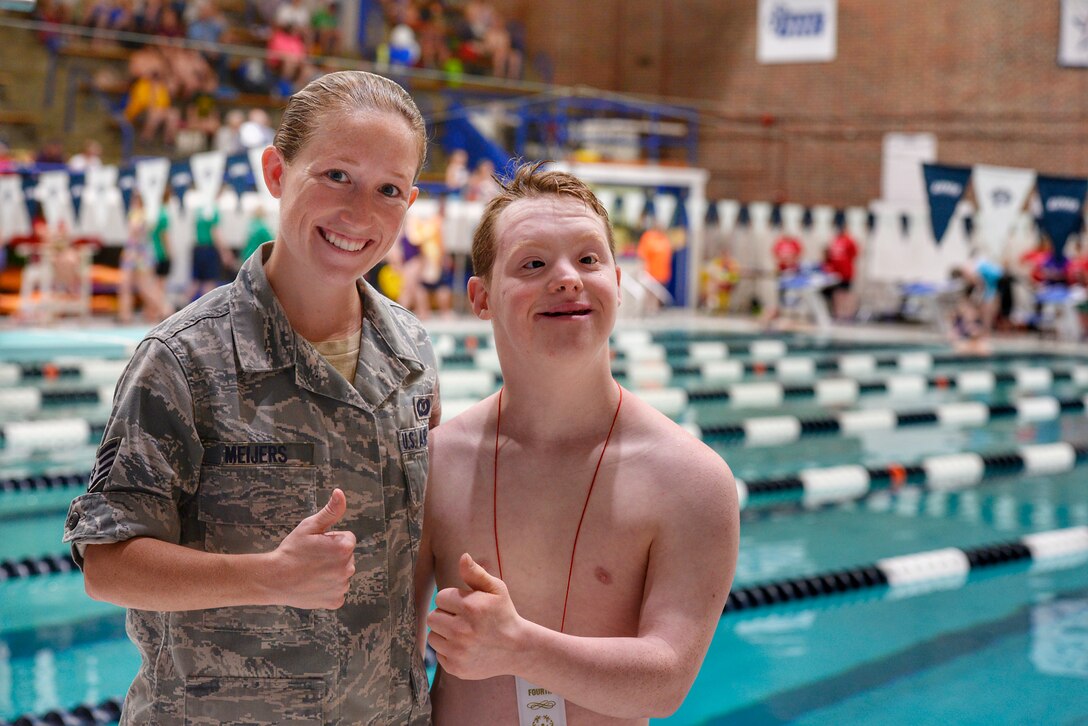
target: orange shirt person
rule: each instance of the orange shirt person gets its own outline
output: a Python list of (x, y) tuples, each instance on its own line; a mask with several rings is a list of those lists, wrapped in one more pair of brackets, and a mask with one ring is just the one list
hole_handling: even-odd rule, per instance
[(671, 241), (659, 225), (654, 224), (645, 231), (640, 238), (637, 247), (637, 256), (643, 260), (646, 272), (662, 285), (667, 285), (671, 278), (672, 268), (671, 270), (672, 250)]

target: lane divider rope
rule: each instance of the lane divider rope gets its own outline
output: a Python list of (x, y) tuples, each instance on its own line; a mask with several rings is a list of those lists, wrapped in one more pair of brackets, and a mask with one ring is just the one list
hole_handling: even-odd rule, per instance
[(1056, 569), (1077, 566), (1088, 560), (1088, 525), (1031, 534), (1012, 541), (966, 549), (946, 548), (908, 555), (882, 559), (867, 565), (788, 579), (736, 589), (731, 592), (723, 610), (723, 615), (778, 604), (886, 586), (901, 595), (918, 594), (939, 589), (951, 589), (964, 585), (970, 572), (998, 565), (1027, 560), (1041, 567)]

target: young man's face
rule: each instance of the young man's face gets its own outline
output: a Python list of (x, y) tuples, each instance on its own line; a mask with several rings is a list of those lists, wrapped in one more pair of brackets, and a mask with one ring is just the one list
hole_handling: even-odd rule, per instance
[(379, 262), (397, 240), (406, 213), (419, 191), (413, 184), (418, 158), (418, 143), (405, 120), (387, 112), (327, 113), (319, 119), (319, 126), (290, 163), (285, 162), (277, 149), (269, 147), (263, 155), (265, 177), (272, 195), (280, 199), (280, 225), (276, 246), (292, 260), (287, 269), (316, 286), (352, 282)]
[(489, 282), (477, 277), (469, 282), (469, 293), (476, 316), (492, 321), (496, 339), (506, 340), (518, 351), (555, 358), (586, 348), (607, 347), (619, 303), (619, 272), (609, 247), (605, 222), (580, 200), (559, 195), (517, 200), (503, 210), (496, 224), (496, 255)]

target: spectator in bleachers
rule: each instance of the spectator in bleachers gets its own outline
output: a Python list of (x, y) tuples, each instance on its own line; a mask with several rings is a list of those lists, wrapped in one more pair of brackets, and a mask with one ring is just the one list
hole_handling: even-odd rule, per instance
[(455, 18), (451, 28), (451, 38), (455, 48), (456, 57), (460, 61), (465, 72), (471, 74), (484, 74), (490, 71), (490, 66), (484, 46), (484, 36), (491, 21), (487, 5), (477, 1), (466, 4), (460, 17)]
[(162, 10), (158, 27), (155, 34), (162, 38), (180, 39), (185, 37), (185, 29), (179, 13), (174, 7), (168, 5)]
[(319, 0), (311, 15), (312, 46), (317, 54), (327, 56), (338, 56), (342, 55), (341, 36), (338, 26), (339, 4), (334, 0)]
[(420, 65), (427, 68), (444, 68), (451, 57), (448, 38), (449, 30), (445, 9), (441, 2), (429, 2), (420, 8), (418, 25), (416, 29), (416, 33), (420, 48)]
[(140, 124), (140, 136), (143, 141), (150, 142), (161, 132), (163, 142), (170, 146), (174, 145), (180, 122), (180, 113), (173, 107), (169, 89), (159, 70), (151, 70), (148, 74), (138, 77), (130, 88), (128, 101), (124, 111), (125, 118), (134, 125)]
[(38, 40), (48, 49), (53, 52), (58, 51), (65, 41), (65, 36), (56, 31), (54, 27), (60, 25), (69, 24), (73, 22), (72, 8), (66, 3), (58, 0), (40, 0), (35, 4), (34, 18), (47, 25), (37, 32)]
[(221, 119), (217, 101), (213, 91), (204, 89), (188, 100), (184, 108), (182, 124), (177, 141), (177, 152), (182, 155), (188, 155), (205, 151), (210, 148), (213, 139), (221, 124)]
[[(187, 24), (186, 37), (192, 41), (214, 44), (222, 43), (227, 26), (221, 16), (215, 0), (199, 0), (196, 4), (196, 17)], [(227, 73), (226, 56), (221, 51), (208, 48), (200, 50), (201, 55), (215, 71), (218, 78), (225, 78)]]
[(167, 82), (172, 98), (185, 104), (198, 95), (204, 93), (214, 94), (219, 82), (215, 71), (198, 51), (177, 45), (166, 45), (159, 48), (164, 64), (164, 78)]
[[(123, 31), (131, 29), (132, 17), (130, 4), (124, 0), (94, 0), (85, 9), (82, 24), (97, 31)], [(96, 32), (92, 36), (92, 45), (111, 45), (115, 42), (105, 33)]]
[(412, 67), (418, 62), (420, 55), (420, 47), (413, 29), (407, 23), (400, 23), (393, 27), (390, 32), (388, 44), (388, 59), (391, 66)]
[(67, 165), (70, 171), (76, 173), (85, 173), (88, 169), (102, 166), (102, 147), (101, 143), (94, 139), (88, 139), (85, 143), (82, 150), (70, 158)]
[(297, 29), (303, 36), (304, 44), (309, 45), (311, 22), (311, 11), (305, 0), (283, 0), (277, 7), (272, 25), (277, 27)]
[(516, 79), (521, 77), (522, 59), (520, 52), (513, 47), (511, 36), (505, 20), (501, 14), (493, 9), (490, 16), (490, 24), (483, 37), (483, 48), (485, 55), (491, 58), (491, 73), (495, 76), (501, 78)]
[(278, 21), (269, 38), (267, 46), (267, 66), (272, 76), (278, 79), (273, 88), (273, 92), (285, 97), (290, 96), (294, 91), (307, 83), (315, 74), (315, 68), (307, 62), (308, 51), (302, 27), (294, 24), (282, 24)]
[(164, 12), (166, 8), (164, 0), (144, 0), (135, 4), (132, 15), (131, 29), (135, 32), (151, 35), (157, 35), (162, 25)]

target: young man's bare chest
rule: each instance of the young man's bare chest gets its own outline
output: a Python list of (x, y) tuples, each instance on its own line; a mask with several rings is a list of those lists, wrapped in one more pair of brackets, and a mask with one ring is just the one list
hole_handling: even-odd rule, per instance
[(431, 462), (436, 471), (435, 484), (439, 488), (432, 512), (436, 526), (432, 534), (438, 587), (462, 586), (457, 571), (459, 556), (466, 551), (496, 577), (500, 568), (516, 608), (523, 617), (557, 631), (561, 626), (566, 598), (566, 633), (598, 636), (629, 636), (637, 633), (638, 613), (642, 600), (648, 555), (655, 527), (652, 502), (646, 500), (647, 485), (634, 468), (603, 462), (594, 482), (594, 470), (601, 449), (564, 457), (535, 457), (511, 448), (500, 450), (498, 480), (494, 476), (494, 455), (451, 451)]

